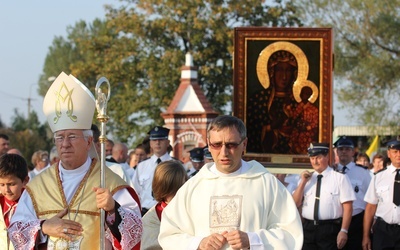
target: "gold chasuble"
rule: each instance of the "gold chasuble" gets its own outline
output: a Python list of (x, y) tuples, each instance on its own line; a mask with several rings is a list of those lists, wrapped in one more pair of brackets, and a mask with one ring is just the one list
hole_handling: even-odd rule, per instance
[[(47, 243), (49, 247), (51, 246), (55, 249), (91, 249), (95, 246), (100, 246), (100, 211), (96, 205), (95, 193), (92, 191), (92, 187), (100, 187), (100, 164), (98, 164), (96, 159), (92, 159), (92, 163), (88, 171), (80, 183), (70, 203), (66, 201), (59, 172), (58, 165), (56, 164), (47, 169), (37, 176), (27, 185), (26, 189), (30, 196), (36, 213), (39, 219), (47, 219), (54, 216), (66, 208), (69, 208), (69, 213), (62, 218), (73, 220), (82, 224), (83, 231), (81, 236), (76, 237), (74, 241), (68, 243), (65, 239), (60, 238), (50, 237)], [(110, 189), (111, 193), (115, 194), (118, 190), (129, 187), (122, 179), (107, 168), (105, 168), (105, 177), (107, 185)], [(46, 185), (35, 184), (34, 182), (45, 183)]]

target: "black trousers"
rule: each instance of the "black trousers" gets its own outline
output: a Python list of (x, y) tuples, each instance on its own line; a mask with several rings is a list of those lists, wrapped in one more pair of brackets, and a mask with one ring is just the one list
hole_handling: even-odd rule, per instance
[(363, 227), (363, 223), (364, 211), (356, 215), (352, 216), (352, 218), (350, 226), (348, 230), (348, 240), (344, 248), (342, 249), (349, 250), (362, 250)]
[(303, 246), (302, 250), (337, 250), (337, 236), (341, 228), (341, 218), (336, 220), (328, 221), (320, 221), (319, 225), (314, 225), (313, 221), (309, 220), (305, 220), (303, 224), (304, 240)]
[(394, 224), (389, 224), (387, 223), (382, 219), (378, 217), (373, 227), (373, 250), (399, 250), (400, 248), (400, 225)]
[(142, 217), (147, 213), (149, 209), (147, 208), (143, 208), (142, 207), (141, 212)]

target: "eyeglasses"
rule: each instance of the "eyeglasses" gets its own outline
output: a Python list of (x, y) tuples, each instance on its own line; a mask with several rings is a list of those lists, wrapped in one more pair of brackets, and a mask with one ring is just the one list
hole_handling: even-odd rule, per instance
[(66, 139), (68, 140), (66, 141), (73, 142), (79, 139), (80, 138), (85, 138), (85, 136), (78, 136), (74, 135), (70, 135), (66, 137), (62, 136), (55, 136), (54, 139), (55, 143), (61, 144)]
[(208, 143), (209, 147), (210, 147), (215, 150), (220, 150), (224, 144), (227, 149), (235, 149), (245, 140), (242, 140), (238, 143), (233, 142), (225, 143), (220, 143), (222, 142), (216, 143), (212, 143), (210, 142)]

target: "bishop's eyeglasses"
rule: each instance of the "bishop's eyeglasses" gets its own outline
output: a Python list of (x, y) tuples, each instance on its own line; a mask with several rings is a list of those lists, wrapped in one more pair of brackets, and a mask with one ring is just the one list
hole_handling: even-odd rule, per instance
[(54, 136), (54, 142), (58, 144), (59, 144), (63, 143), (65, 139), (69, 142), (73, 142), (81, 138), (85, 138), (85, 136), (69, 135), (68, 136), (64, 137), (66, 136)]

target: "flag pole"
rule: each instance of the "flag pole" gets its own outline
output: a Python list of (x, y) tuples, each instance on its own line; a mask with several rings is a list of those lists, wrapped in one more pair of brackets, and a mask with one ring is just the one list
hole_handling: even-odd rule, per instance
[[(101, 124), (101, 134), (99, 138), (101, 149), (100, 163), (101, 167), (100, 172), (100, 187), (105, 189), (105, 175), (104, 171), (105, 167), (105, 144), (107, 140), (106, 133), (106, 124), (109, 119), (107, 112), (107, 104), (109, 100), (110, 96), (110, 84), (106, 77), (101, 77), (97, 82), (95, 90), (96, 96), (96, 106), (98, 114), (97, 119)], [(105, 249), (105, 210), (100, 208), (100, 249), (103, 250)], [(102, 92), (101, 85), (106, 82), (108, 89), (107, 95)]]

